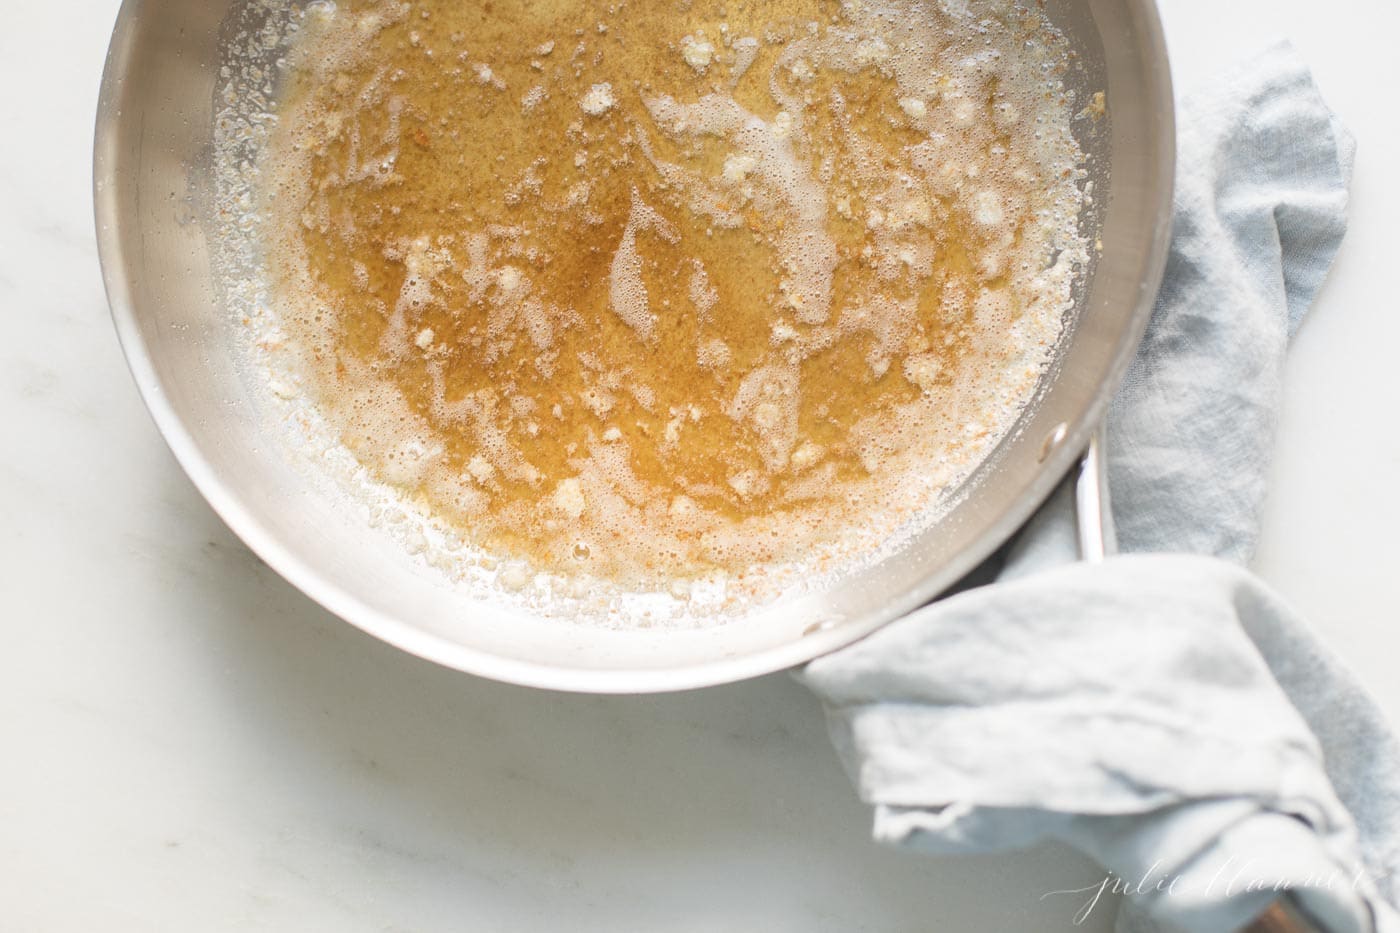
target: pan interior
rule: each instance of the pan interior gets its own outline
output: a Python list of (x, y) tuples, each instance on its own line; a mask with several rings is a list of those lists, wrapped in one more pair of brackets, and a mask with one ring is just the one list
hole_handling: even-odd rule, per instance
[[(748, 613), (742, 623), (682, 630), (636, 627), (612, 631), (545, 618), (526, 607), (466, 599), (386, 528), (371, 529), (375, 517), (294, 458), (267, 455), (287, 445), (269, 427), (264, 404), (231, 353), (208, 351), (235, 343), (230, 305), (246, 282), (210, 273), (229, 268), (211, 248), (208, 220), (219, 208), (212, 162), (221, 68), (230, 44), (244, 36), (267, 7), (147, 1), (125, 6), (113, 42), (99, 119), (96, 170), (99, 234), (114, 313), (138, 381), (172, 447), (212, 504), (260, 555), (320, 603), (380, 637), (442, 663), (506, 680), (572, 689), (616, 691), (678, 689), (786, 667), (857, 637), (932, 596), (982, 559), (1028, 514), (1067, 466), (1132, 350), (1159, 265), (1170, 170), (1170, 123), (1158, 109), (1171, 99), (1151, 8), (1127, 4), (1050, 4), (1052, 18), (1071, 40), (1081, 64), (1068, 79), (1085, 95), (1107, 89), (1109, 119), (1081, 137), (1098, 196), (1081, 220), (1103, 248), (1077, 280), (1077, 310), (1068, 323), (1052, 371), (1014, 429), (948, 501), (942, 519), (890, 556), (823, 586)], [(1066, 442), (1043, 457), (1045, 440), (1063, 423)], [(1117, 38), (1122, 54), (1106, 56), (1103, 35)], [(246, 139), (250, 156), (260, 140), (254, 126)]]

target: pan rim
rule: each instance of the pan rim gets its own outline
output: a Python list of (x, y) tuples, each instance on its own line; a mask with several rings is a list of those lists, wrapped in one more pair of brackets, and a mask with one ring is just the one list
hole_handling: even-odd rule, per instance
[(510, 658), (448, 640), (365, 603), (324, 577), (266, 526), (243, 496), (220, 477), (169, 398), (139, 324), (122, 234), (127, 222), (117, 204), (116, 143), (121, 91), (132, 53), (126, 42), (142, 0), (124, 0), (118, 14), (104, 69), (96, 115), (93, 154), (93, 193), (97, 246), (107, 298), (118, 339), (140, 395), (169, 450), (214, 512), (259, 559), (324, 609), (371, 636), (415, 656), (455, 670), (520, 686), (593, 694), (633, 694), (671, 692), (720, 685), (792, 668), (855, 642), (930, 601), (987, 558), (1030, 518), (1064, 477), (1103, 418), (1131, 362), (1148, 322), (1168, 256), (1175, 162), (1175, 123), (1172, 88), (1163, 30), (1153, 0), (1135, 0), (1143, 42), (1155, 64), (1151, 91), (1160, 129), (1153, 157), (1158, 195), (1135, 303), (1112, 362), (1089, 402), (1068, 427), (1064, 437), (996, 519), (985, 526), (972, 543), (899, 598), (834, 627), (747, 654), (671, 667), (572, 667)]

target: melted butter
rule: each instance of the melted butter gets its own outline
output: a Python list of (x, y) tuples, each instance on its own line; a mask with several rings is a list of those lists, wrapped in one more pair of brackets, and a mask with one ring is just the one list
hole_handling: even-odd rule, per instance
[(1067, 297), (1068, 279), (1043, 275), (1067, 245), (1065, 228), (1077, 205), (1070, 176), (1079, 156), (1064, 128), (1049, 149), (1029, 117), (1058, 106), (1042, 75), (1060, 47), (1033, 12), (998, 3), (966, 22), (916, 3), (845, 5), (817, 0), (622, 5), (606, 16), (596, 4), (523, 0), (429, 3), (345, 3), (308, 21), (272, 151), (272, 256), (288, 318), (311, 348), (309, 367), (318, 400), (362, 462), (491, 549), (549, 569), (586, 571), (642, 587), (715, 569), (738, 573), (861, 523), (928, 505), (938, 477), (909, 496), (911, 470), (976, 452), (1003, 412), (1025, 403)]

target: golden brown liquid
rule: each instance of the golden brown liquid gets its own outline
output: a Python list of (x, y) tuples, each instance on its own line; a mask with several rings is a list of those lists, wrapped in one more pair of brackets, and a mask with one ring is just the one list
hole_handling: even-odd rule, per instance
[[(858, 507), (880, 503), (879, 485), (940, 407), (953, 409), (953, 386), (1014, 352), (974, 309), (1000, 307), (999, 327), (1017, 319), (1029, 299), (1011, 267), (1053, 170), (1030, 156), (1019, 129), (1002, 128), (1009, 99), (997, 74), (911, 98), (890, 61), (889, 42), (873, 45), (841, 4), (820, 0), (621, 3), (442, 0), (409, 4), (349, 2), (309, 33), (286, 105), (272, 211), (284, 225), (283, 292), (302, 304), (323, 403), (337, 412), (346, 442), (373, 469), (396, 476), (382, 418), (364, 411), (366, 379), (399, 392), (431, 466), (400, 482), (490, 550), (636, 582), (783, 557), (788, 536), (766, 519), (787, 515), (808, 534), (825, 520), (860, 521)], [(1033, 16), (1007, 11), (998, 24), (1012, 46), (1041, 28)], [(951, 60), (972, 48), (949, 27), (926, 57)], [(833, 52), (792, 52), (845, 30), (855, 33)], [(996, 204), (978, 216), (977, 191), (993, 190)], [(665, 109), (692, 105), (714, 94), (708, 111)], [(897, 441), (869, 442), (872, 424)], [(696, 131), (708, 114), (724, 126)]]

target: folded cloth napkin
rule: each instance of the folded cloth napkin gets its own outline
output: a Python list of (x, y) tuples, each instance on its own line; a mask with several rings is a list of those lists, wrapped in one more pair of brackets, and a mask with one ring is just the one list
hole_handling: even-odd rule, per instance
[(1244, 568), (1256, 541), (1286, 344), (1315, 296), (1343, 234), (1353, 147), (1291, 47), (1281, 44), (1223, 78), (1181, 106), (1174, 236), (1167, 271), (1145, 341), (1110, 414), (1108, 450), (1111, 492), (1123, 555), (1096, 566), (1075, 564), (1073, 521), (1065, 491), (1050, 501), (1014, 542), (997, 582), (937, 602), (842, 651), (812, 662), (798, 675), (827, 705), (833, 739), (863, 798), (874, 805), (878, 840), (938, 853), (997, 851), (1057, 838), (1093, 856), (1108, 870), (1104, 883), (1068, 899), (1066, 912), (1112, 909), (1111, 891), (1127, 894), (1117, 920), (1121, 930), (1223, 931), (1242, 927), (1287, 889), (1298, 906), (1329, 932), (1400, 931), (1396, 869), (1400, 867), (1400, 749), (1377, 709), (1311, 630)]

